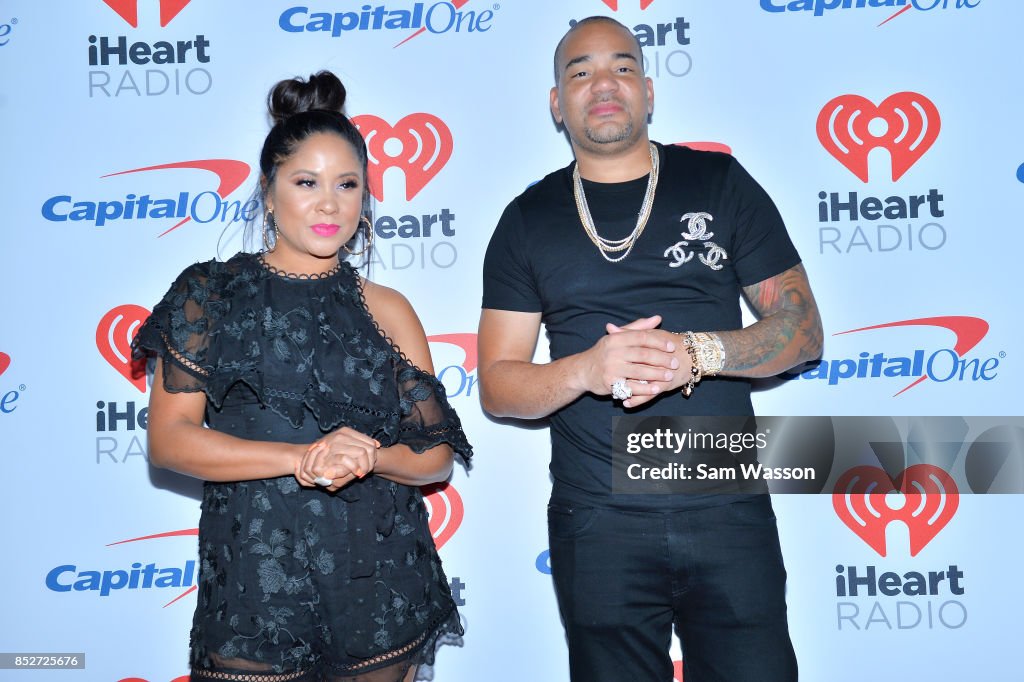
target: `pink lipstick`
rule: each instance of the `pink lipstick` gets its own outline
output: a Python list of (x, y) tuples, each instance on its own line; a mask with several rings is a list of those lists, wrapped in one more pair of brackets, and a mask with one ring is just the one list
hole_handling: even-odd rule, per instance
[(316, 224), (311, 226), (311, 229), (317, 234), (324, 237), (330, 237), (337, 233), (340, 228), (340, 226), (336, 224)]

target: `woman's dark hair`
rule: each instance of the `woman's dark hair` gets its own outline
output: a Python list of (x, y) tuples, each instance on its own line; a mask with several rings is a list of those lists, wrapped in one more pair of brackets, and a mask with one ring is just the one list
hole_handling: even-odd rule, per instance
[(361, 165), (364, 179), (363, 194), (363, 214), (369, 216), (370, 211), (366, 144), (362, 136), (343, 111), (347, 92), (338, 77), (328, 71), (320, 71), (307, 79), (297, 78), (279, 81), (271, 90), (267, 98), (268, 110), (274, 124), (264, 143), (260, 158), (260, 166), (263, 178), (261, 193), (262, 199), (275, 180), (278, 167), (295, 152), (298, 146), (310, 136), (317, 133), (333, 133), (348, 141)]

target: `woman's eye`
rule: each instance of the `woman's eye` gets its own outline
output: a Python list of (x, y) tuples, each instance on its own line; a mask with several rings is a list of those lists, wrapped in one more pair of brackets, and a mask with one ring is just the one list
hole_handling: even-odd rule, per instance
[(315, 186), (315, 181), (311, 179), (300, 179), (295, 183), (299, 186), (306, 187), (311, 187)]

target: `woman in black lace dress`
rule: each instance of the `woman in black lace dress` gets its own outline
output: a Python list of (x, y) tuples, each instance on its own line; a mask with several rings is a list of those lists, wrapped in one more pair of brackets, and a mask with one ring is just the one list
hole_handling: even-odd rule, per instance
[(467, 460), (472, 451), (433, 371), (425, 334), (411, 306), (399, 293), (360, 278), (344, 257), (373, 237), (368, 217), (367, 154), (361, 134), (341, 112), (346, 92), (334, 74), (323, 72), (308, 79), (279, 82), (268, 100), (274, 122), (261, 154), (261, 194), (265, 209), (263, 252), (192, 265), (179, 276), (134, 340), (135, 355), (155, 354), (156, 368), (149, 408), (149, 454), (151, 462), (204, 480), (199, 546), (201, 564), (197, 607), (191, 637), (192, 680), (401, 682), (413, 679), (417, 665), (431, 663), (438, 638), (463, 634), (459, 618), (429, 530), (420, 485), (447, 479), (456, 453)]

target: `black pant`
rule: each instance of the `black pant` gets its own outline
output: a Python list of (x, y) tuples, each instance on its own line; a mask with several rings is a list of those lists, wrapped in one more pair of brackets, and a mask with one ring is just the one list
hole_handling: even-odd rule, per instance
[(785, 575), (775, 518), (768, 495), (755, 495), (746, 500), (701, 509), (673, 512), (642, 512), (568, 506), (552, 501), (548, 510), (551, 566), (558, 602), (568, 640), (571, 680), (578, 682), (669, 682), (674, 678), (669, 650), (673, 623), (682, 644), (685, 682), (795, 682), (798, 668), (788, 630), (785, 597)]

